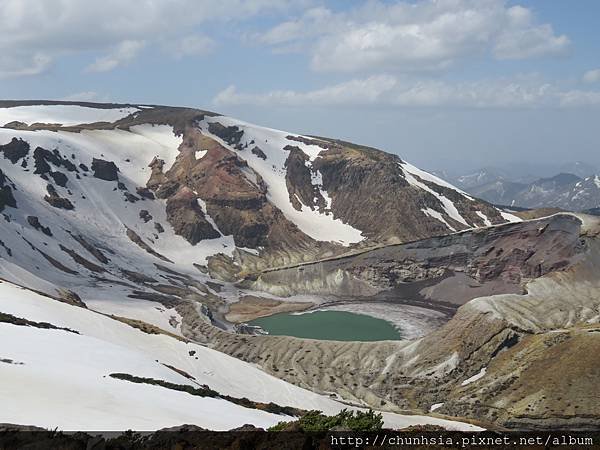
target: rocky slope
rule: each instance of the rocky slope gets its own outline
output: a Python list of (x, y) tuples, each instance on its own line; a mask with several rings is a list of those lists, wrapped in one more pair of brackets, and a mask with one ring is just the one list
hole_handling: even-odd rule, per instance
[[(392, 293), (395, 302), (428, 302), (431, 308), (455, 307), (456, 311), (451, 320), (434, 332), (413, 341), (374, 343), (341, 343), (258, 336), (249, 340), (232, 337), (209, 328), (195, 327), (198, 337), (217, 343), (215, 348), (260, 365), (272, 373), (305, 387), (322, 392), (335, 392), (347, 398), (392, 410), (406, 409), (465, 417), (472, 417), (509, 428), (538, 429), (597, 429), (600, 419), (594, 387), (600, 380), (593, 359), (588, 357), (598, 346), (597, 328), (600, 315), (600, 284), (596, 275), (600, 262), (600, 220), (587, 216), (557, 215), (550, 218), (496, 227), (491, 232), (471, 232), (370, 251), (357, 256), (262, 273), (256, 282), (264, 289), (279, 291), (289, 281), (292, 289), (317, 292), (325, 288), (314, 279), (335, 280), (324, 289), (346, 295), (351, 291), (362, 296), (369, 288), (372, 302), (378, 300), (377, 292)], [(299, 270), (307, 274), (308, 281), (300, 281)], [(419, 283), (420, 278), (432, 280), (426, 287)]]

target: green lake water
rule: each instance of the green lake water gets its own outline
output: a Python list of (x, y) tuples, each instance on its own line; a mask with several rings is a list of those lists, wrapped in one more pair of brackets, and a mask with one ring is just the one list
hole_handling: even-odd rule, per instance
[(272, 335), (282, 335), (323, 340), (358, 341), (399, 340), (401, 336), (400, 332), (389, 322), (369, 316), (342, 311), (317, 311), (309, 313), (299, 314), (283, 313), (257, 319), (248, 323), (252, 325), (257, 325), (261, 327)]

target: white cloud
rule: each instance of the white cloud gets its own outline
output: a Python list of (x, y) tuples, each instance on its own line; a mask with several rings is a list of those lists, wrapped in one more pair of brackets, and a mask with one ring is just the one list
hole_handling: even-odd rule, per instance
[(22, 52), (0, 52), (0, 78), (6, 78), (24, 76), (30, 76), (39, 74), (43, 72), (51, 65), (52, 59), (50, 56), (37, 52), (30, 54), (22, 54)]
[(499, 59), (523, 59), (551, 55), (558, 55), (563, 54), (570, 44), (569, 40), (565, 35), (555, 36), (553, 29), (549, 24), (539, 26), (520, 29), (513, 29), (503, 32), (498, 38), (494, 50), (495, 56)]
[(196, 35), (189, 35), (172, 42), (169, 42), (165, 47), (175, 58), (179, 59), (188, 56), (205, 55), (211, 53), (216, 46), (216, 42), (208, 36), (195, 34)]
[(416, 3), (401, 1), (390, 3), (373, 0), (356, 9), (341, 13), (335, 13), (324, 8), (315, 8), (297, 19), (282, 23), (257, 37), (257, 41), (278, 47), (300, 41), (310, 49), (312, 67), (319, 71), (365, 71), (392, 70), (402, 72), (445, 68), (460, 59), (490, 53), (499, 59), (520, 59), (561, 54), (568, 49), (570, 42), (565, 35), (556, 35), (550, 24), (537, 24), (531, 10), (520, 6), (507, 7), (505, 0), (426, 0)]
[(122, 42), (118, 45), (107, 55), (96, 59), (95, 62), (90, 65), (86, 68), (86, 71), (93, 72), (105, 72), (110, 71), (119, 66), (127, 63), (134, 59), (136, 56), (142, 49), (145, 45), (145, 41), (134, 41), (128, 40)]
[(280, 11), (297, 7), (292, 0), (149, 0), (136, 1), (103, 0), (0, 0), (0, 27), (2, 34), (0, 45), (0, 77), (35, 75), (47, 69), (52, 61), (63, 56), (83, 51), (106, 54), (90, 66), (90, 70), (105, 71), (117, 66), (139, 51), (139, 42), (144, 41), (166, 48), (165, 43), (183, 39), (182, 46), (175, 55), (197, 53), (206, 42), (202, 43), (196, 38), (185, 40), (185, 36), (193, 35), (198, 26), (207, 23), (244, 21), (268, 11)]
[(582, 78), (582, 80), (586, 83), (595, 83), (600, 82), (600, 69), (593, 69), (595, 70), (590, 70), (585, 73)]
[(502, 79), (473, 82), (453, 83), (437, 80), (417, 80), (386, 75), (381, 75), (350, 81), (311, 91), (302, 92), (294, 91), (274, 91), (262, 94), (239, 93), (235, 86), (231, 86), (219, 93), (213, 100), (216, 106), (239, 105), (247, 104), (269, 106), (341, 106), (345, 105), (362, 106), (431, 107), (504, 108), (576, 107), (593, 106), (600, 106), (600, 91), (584, 91), (564, 89), (534, 77), (521, 77), (513, 79)]
[(292, 90), (282, 91), (274, 91), (264, 94), (250, 94), (238, 93), (235, 86), (230, 86), (216, 95), (213, 101), (216, 105), (248, 104), (259, 105), (281, 105), (294, 106), (317, 105), (353, 105), (374, 104), (379, 102), (384, 94), (391, 91), (397, 84), (396, 78), (388, 75), (380, 75), (362, 79), (353, 80), (317, 90), (300, 93)]

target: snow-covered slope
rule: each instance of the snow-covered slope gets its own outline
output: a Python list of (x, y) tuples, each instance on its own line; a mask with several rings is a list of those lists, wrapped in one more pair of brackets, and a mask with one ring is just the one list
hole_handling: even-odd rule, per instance
[[(89, 430), (150, 430), (189, 423), (216, 430), (226, 430), (249, 423), (262, 427), (270, 426), (289, 417), (240, 406), (225, 399), (201, 397), (155, 385), (133, 383), (109, 376), (118, 373), (196, 387), (206, 384), (220, 394), (260, 402), (274, 402), (281, 406), (291, 406), (303, 409), (317, 409), (332, 414), (347, 406), (277, 379), (246, 363), (205, 347), (162, 334), (149, 334), (95, 312), (58, 302), (7, 282), (0, 282), (0, 313), (29, 321), (30, 325), (16, 325), (0, 319), (0, 423), (28, 424), (50, 428)], [(422, 416), (407, 416), (385, 414), (386, 424), (395, 427), (431, 423), (458, 429), (477, 429), (470, 425)], [(48, 325), (62, 329), (40, 328)]]
[(114, 108), (97, 108), (85, 107), (77, 105), (29, 105), (27, 106), (19, 106), (8, 108), (0, 108), (0, 124), (4, 124), (16, 121), (31, 125), (36, 123), (45, 124), (59, 124), (66, 126), (99, 122), (114, 122), (120, 119), (135, 113), (141, 109), (130, 107)]

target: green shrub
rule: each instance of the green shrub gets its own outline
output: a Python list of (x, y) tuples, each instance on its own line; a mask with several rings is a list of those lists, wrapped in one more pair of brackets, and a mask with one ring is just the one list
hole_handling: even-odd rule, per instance
[(380, 430), (383, 425), (383, 420), (382, 415), (371, 410), (365, 411), (349, 411), (345, 409), (333, 416), (326, 416), (320, 411), (315, 410), (305, 413), (299, 420), (291, 422), (280, 422), (276, 425), (270, 428), (269, 431), (282, 431), (288, 429), (296, 424), (302, 431), (311, 432), (321, 432), (328, 431), (335, 427), (345, 428), (354, 431), (373, 431)]

